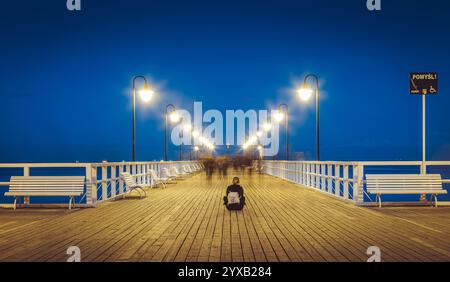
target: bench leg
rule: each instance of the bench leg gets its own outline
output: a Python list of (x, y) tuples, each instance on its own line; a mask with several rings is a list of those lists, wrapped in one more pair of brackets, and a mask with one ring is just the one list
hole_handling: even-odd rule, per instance
[(437, 196), (438, 195), (434, 194), (432, 195), (431, 196), (431, 202), (432, 204), (432, 200), (433, 196), (435, 200), (435, 205), (436, 209), (438, 206), (438, 201)]
[[(136, 190), (138, 193), (140, 198), (142, 198), (142, 195), (139, 188), (136, 188), (132, 190)], [(131, 194), (131, 191), (130, 192)]]
[(145, 190), (142, 186), (140, 189), (144, 192), (144, 197), (147, 197), (147, 195)]
[(377, 194), (377, 198), (376, 198), (378, 201), (378, 205), (380, 209), (381, 207), (381, 195), (379, 194)]
[(69, 210), (71, 210), (72, 205), (73, 197), (70, 197), (69, 200)]
[(13, 209), (16, 210), (17, 201), (17, 197), (14, 197), (14, 200)]

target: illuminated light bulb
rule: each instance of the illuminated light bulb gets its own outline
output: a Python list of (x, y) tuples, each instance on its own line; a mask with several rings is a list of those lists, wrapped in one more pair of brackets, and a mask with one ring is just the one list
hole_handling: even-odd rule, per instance
[(154, 91), (150, 89), (148, 85), (145, 85), (143, 89), (139, 90), (139, 96), (142, 101), (146, 103), (150, 101), (154, 95)]
[(180, 115), (176, 112), (172, 112), (170, 115), (170, 121), (174, 123), (178, 122), (180, 119)]
[(309, 100), (312, 95), (313, 91), (313, 90), (309, 88), (304, 87), (298, 90), (297, 91), (297, 92), (301, 100), (305, 101)]
[(277, 122), (281, 122), (284, 118), (284, 114), (282, 112), (278, 111), (275, 115), (275, 119)]

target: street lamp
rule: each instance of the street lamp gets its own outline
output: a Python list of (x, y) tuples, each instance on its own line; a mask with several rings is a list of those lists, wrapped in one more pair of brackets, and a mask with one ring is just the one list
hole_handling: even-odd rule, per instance
[(310, 77), (314, 78), (316, 82), (315, 95), (316, 118), (316, 160), (319, 161), (320, 159), (320, 149), (319, 142), (320, 138), (319, 131), (319, 81), (318, 77), (314, 74), (309, 74), (305, 76), (302, 88), (297, 91), (298, 94), (301, 100), (305, 101), (309, 100), (313, 93), (313, 90), (309, 87), (307, 85), (307, 79)]
[[(284, 119), (285, 120), (286, 134), (286, 160), (289, 160), (289, 143), (288, 139), (289, 135), (288, 121), (289, 117), (288, 105), (286, 104), (280, 104), (279, 103), (277, 112), (275, 116), (275, 120), (279, 123)], [(285, 112), (285, 118), (282, 111), (281, 111), (283, 107)]]
[(144, 80), (144, 84), (143, 89), (139, 90), (138, 92), (140, 98), (145, 102), (149, 102), (154, 94), (154, 91), (151, 90), (145, 77), (141, 75), (140, 75), (133, 77), (132, 83), (132, 87), (133, 91), (132, 96), (132, 147), (132, 159), (134, 163), (136, 160), (136, 80), (140, 78)]
[[(168, 120), (170, 117), (170, 121), (173, 123), (175, 123), (179, 122), (180, 118), (180, 116), (177, 112), (175, 106), (171, 104), (168, 104), (165, 109), (165, 161), (168, 161)], [(170, 111), (170, 115), (169, 113)]]

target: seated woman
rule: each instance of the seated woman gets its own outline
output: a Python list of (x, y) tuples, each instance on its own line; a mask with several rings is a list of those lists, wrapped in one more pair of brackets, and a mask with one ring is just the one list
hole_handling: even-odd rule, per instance
[(244, 190), (242, 186), (239, 185), (239, 178), (234, 176), (233, 180), (233, 184), (227, 187), (226, 194), (226, 196), (222, 199), (224, 199), (224, 203), (226, 206), (228, 210), (242, 210), (245, 204)]

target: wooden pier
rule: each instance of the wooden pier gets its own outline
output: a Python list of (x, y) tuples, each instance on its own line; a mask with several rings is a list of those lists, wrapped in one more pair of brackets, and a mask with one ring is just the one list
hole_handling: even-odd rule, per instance
[(67, 247), (77, 246), (81, 249), (81, 261), (299, 261), (366, 261), (369, 256), (366, 252), (368, 247), (375, 246), (381, 248), (381, 261), (450, 261), (450, 207), (392, 207), (374, 208), (360, 207), (307, 188), (267, 175), (239, 175), (245, 189), (247, 204), (242, 212), (229, 212), (221, 203), (227, 185), (235, 174), (224, 177), (216, 175), (210, 178), (202, 173), (169, 185), (167, 189), (156, 188), (148, 190), (148, 198), (142, 199), (133, 197), (102, 203), (96, 207), (73, 210), (24, 208), (16, 210), (0, 209), (0, 261), (67, 261)]

